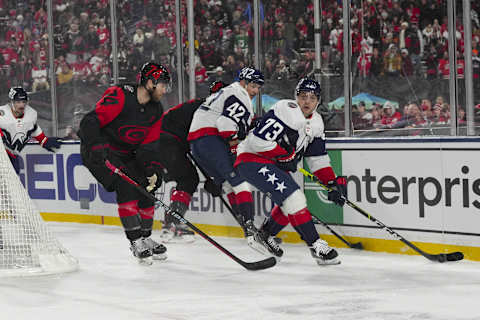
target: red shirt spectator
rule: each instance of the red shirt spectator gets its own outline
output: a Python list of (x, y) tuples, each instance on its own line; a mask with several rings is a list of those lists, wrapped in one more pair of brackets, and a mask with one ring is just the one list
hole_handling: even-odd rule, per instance
[(384, 113), (381, 120), (381, 124), (384, 125), (388, 126), (394, 124), (400, 120), (401, 116), (400, 112), (396, 111), (394, 106), (391, 102), (387, 101), (384, 105), (383, 107), (383, 111)]

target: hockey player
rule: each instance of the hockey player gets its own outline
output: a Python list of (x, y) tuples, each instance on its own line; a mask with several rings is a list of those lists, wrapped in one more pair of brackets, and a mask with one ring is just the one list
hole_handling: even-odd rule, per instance
[(7, 153), (16, 172), (18, 174), (20, 169), (18, 155), (32, 136), (39, 142), (41, 146), (51, 152), (53, 152), (60, 147), (60, 140), (55, 137), (51, 137), (47, 138), (40, 127), (37, 123), (37, 112), (27, 104), (28, 100), (28, 93), (21, 87), (12, 87), (9, 91), (8, 96), (10, 101), (7, 105), (0, 106), (0, 126), (2, 139)]
[(222, 89), (217, 93), (209, 96), (195, 113), (192, 122), (188, 136), (193, 157), (214, 180), (216, 184), (223, 184), (223, 189), (227, 191), (227, 196), (235, 211), (243, 217), (243, 223), (247, 230), (246, 238), (249, 245), (256, 244), (252, 237), (256, 230), (253, 223), (254, 214), (253, 199), (249, 185), (238, 173), (233, 165), (237, 144), (245, 138), (252, 120), (254, 113), (251, 100), (258, 94), (260, 88), (264, 83), (264, 75), (259, 71), (250, 67), (246, 67), (241, 70), (237, 81)]
[(167, 91), (170, 81), (170, 74), (164, 66), (151, 62), (147, 62), (141, 67), (140, 83), (114, 86), (107, 89), (100, 100), (96, 104), (95, 109), (87, 114), (81, 121), (78, 135), (81, 140), (81, 154), (83, 163), (100, 183), (110, 192), (116, 192), (118, 206), (118, 213), (126, 235), (131, 244), (130, 248), (134, 256), (138, 258), (141, 263), (151, 264), (152, 257), (159, 260), (166, 259), (166, 248), (162, 245), (151, 239), (154, 211), (154, 202), (134, 189), (131, 185), (109, 170), (105, 165), (106, 159), (153, 193), (160, 186), (161, 181), (150, 168), (146, 168), (142, 159), (136, 158), (136, 152), (148, 134), (153, 124), (161, 117), (163, 110), (160, 99)]
[[(194, 113), (205, 101), (205, 99), (194, 99), (173, 107), (166, 111), (162, 116), (153, 126), (151, 131), (137, 151), (137, 157), (145, 162), (147, 166), (155, 167), (158, 177), (162, 177), (164, 181), (177, 181), (175, 189), (170, 196), (170, 211), (165, 213), (165, 219), (161, 235), (163, 242), (193, 241), (193, 237), (194, 233), (189, 228), (172, 217), (169, 213), (174, 211), (183, 217), (187, 210), (192, 196), (197, 188), (199, 181), (199, 177), (196, 169), (187, 156), (189, 149), (189, 145), (187, 141), (187, 137)], [(217, 81), (210, 84), (210, 94), (215, 93), (225, 86), (223, 82)], [(208, 192), (208, 183), (205, 186)]]
[(244, 178), (262, 192), (270, 194), (275, 204), (270, 217), (265, 220), (258, 233), (254, 235), (254, 239), (262, 246), (255, 247), (267, 254), (270, 253), (277, 257), (282, 257), (283, 251), (274, 240), (274, 236), (290, 223), (309, 247), (312, 257), (320, 264), (335, 264), (339, 263), (337, 252), (324, 241), (320, 239), (311, 218), (311, 214), (308, 209), (305, 196), (289, 172), (295, 172), (299, 161), (305, 157), (310, 168), (323, 183), (331, 187), (332, 191), (328, 193), (328, 199), (341, 206), (345, 205), (341, 195), (346, 195), (346, 180), (342, 177), (336, 177), (330, 164), (330, 160), (325, 147), (324, 125), (321, 116), (315, 111), (320, 102), (321, 89), (319, 83), (312, 79), (304, 78), (299, 81), (295, 91), (295, 100), (279, 100), (262, 119), (259, 124), (238, 147), (238, 154), (235, 166)]

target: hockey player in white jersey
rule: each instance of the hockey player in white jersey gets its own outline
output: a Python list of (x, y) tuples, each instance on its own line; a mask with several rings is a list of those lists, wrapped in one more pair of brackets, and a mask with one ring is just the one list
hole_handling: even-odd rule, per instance
[(295, 100), (279, 100), (262, 119), (258, 125), (238, 147), (238, 154), (235, 165), (241, 175), (250, 183), (263, 192), (271, 195), (275, 204), (270, 217), (265, 220), (261, 228), (254, 238), (260, 246), (255, 247), (263, 253), (279, 257), (283, 256), (283, 251), (273, 237), (290, 223), (309, 247), (312, 256), (319, 265), (340, 263), (337, 258), (338, 253), (319, 237), (312, 220), (311, 214), (307, 207), (306, 197), (289, 172), (295, 172), (299, 162), (304, 156), (310, 168), (321, 181), (333, 189), (328, 195), (329, 200), (343, 207), (344, 203), (342, 195), (346, 196), (346, 181), (342, 176), (337, 178), (330, 164), (330, 160), (325, 147), (324, 125), (321, 116), (316, 111), (321, 99), (321, 91), (319, 83), (312, 79), (304, 78), (299, 81), (295, 91)]
[(252, 235), (257, 232), (253, 224), (254, 212), (253, 199), (249, 184), (239, 175), (233, 164), (236, 154), (237, 143), (245, 138), (252, 121), (254, 112), (251, 100), (258, 94), (260, 88), (264, 83), (264, 78), (261, 72), (248, 66), (241, 70), (237, 81), (208, 97), (194, 114), (188, 137), (193, 157), (214, 180), (217, 185), (222, 184), (232, 208), (242, 217), (246, 231), (247, 244), (255, 243)]
[(15, 170), (18, 174), (20, 169), (18, 155), (32, 136), (39, 142), (41, 146), (51, 152), (60, 147), (59, 139), (55, 137), (46, 137), (39, 125), (37, 123), (37, 112), (27, 104), (28, 98), (27, 92), (21, 87), (12, 87), (9, 91), (8, 95), (10, 102), (4, 105), (0, 106), (0, 133), (8, 155)]

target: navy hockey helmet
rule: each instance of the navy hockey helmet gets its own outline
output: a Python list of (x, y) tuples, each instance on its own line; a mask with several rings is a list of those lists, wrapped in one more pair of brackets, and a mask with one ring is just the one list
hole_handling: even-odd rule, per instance
[(146, 85), (146, 84), (150, 78), (156, 87), (158, 82), (170, 84), (171, 79), (170, 75), (168, 71), (163, 65), (152, 62), (148, 62), (143, 65), (141, 69), (140, 80), (140, 85)]
[(209, 89), (210, 94), (216, 93), (217, 92), (223, 88), (227, 86), (223, 81), (215, 81), (210, 84)]
[(26, 91), (21, 87), (11, 87), (8, 94), (9, 99), (13, 101), (28, 101), (28, 95)]
[(321, 91), (320, 84), (315, 80), (308, 78), (302, 78), (298, 83), (295, 90), (295, 99), (299, 93), (302, 92), (313, 92), (317, 97), (320, 102), (321, 98)]
[(264, 80), (264, 76), (259, 70), (249, 67), (245, 67), (240, 70), (238, 78), (240, 80), (244, 80), (248, 82), (251, 82), (256, 83), (260, 85), (263, 85), (265, 81)]

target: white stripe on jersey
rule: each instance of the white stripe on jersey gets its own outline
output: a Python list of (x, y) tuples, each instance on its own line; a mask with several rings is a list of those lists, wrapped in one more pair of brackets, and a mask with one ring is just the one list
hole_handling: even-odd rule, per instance
[(37, 124), (37, 112), (28, 105), (26, 105), (24, 115), (22, 118), (15, 118), (11, 109), (10, 104), (0, 106), (0, 128), (3, 133), (3, 141), (5, 146), (8, 151), (16, 155), (21, 151), (31, 136), (37, 136), (42, 133), (42, 129)]

